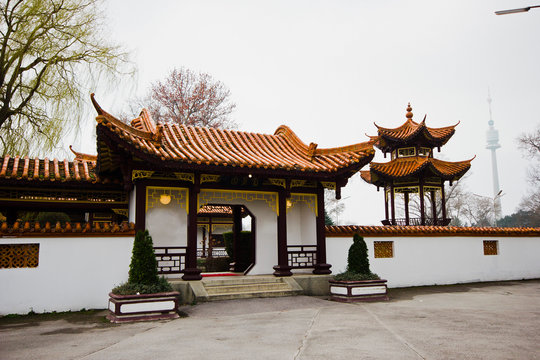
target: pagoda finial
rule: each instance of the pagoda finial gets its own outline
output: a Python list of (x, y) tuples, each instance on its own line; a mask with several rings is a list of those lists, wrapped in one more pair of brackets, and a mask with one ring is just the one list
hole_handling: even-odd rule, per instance
[(408, 104), (406, 116), (407, 119), (412, 119), (413, 115), (412, 110), (412, 106), (411, 108), (410, 101)]

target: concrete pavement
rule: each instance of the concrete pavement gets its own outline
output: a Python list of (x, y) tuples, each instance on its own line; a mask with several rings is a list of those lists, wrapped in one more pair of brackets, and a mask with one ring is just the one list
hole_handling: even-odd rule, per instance
[(320, 298), (302, 296), (283, 298), (250, 299), (215, 302), (182, 307), (183, 318), (169, 321), (114, 325), (101, 321), (104, 313), (86, 315), (72, 314), (46, 319), (42, 317), (11, 319), (0, 319), (0, 359), (160, 359), (438, 359), (540, 359), (540, 280), (396, 289), (390, 289), (391, 301), (353, 305), (330, 302)]

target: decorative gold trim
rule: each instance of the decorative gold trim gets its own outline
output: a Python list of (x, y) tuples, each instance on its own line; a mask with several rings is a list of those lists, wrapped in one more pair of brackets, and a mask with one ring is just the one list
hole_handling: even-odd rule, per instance
[(322, 182), (321, 180), (321, 183), (324, 188), (332, 190), (336, 190), (336, 183), (334, 182)]
[(212, 233), (214, 233), (216, 229), (222, 228), (222, 230), (227, 231), (231, 231), (232, 229), (232, 225), (234, 224), (230, 223), (232, 224), (212, 224)]
[(132, 181), (138, 179), (149, 178), (153, 175), (154, 171), (140, 170), (133, 170), (132, 173)]
[[(189, 192), (187, 188), (167, 187), (148, 186), (146, 189), (146, 213), (150, 209), (155, 207), (156, 204), (163, 206), (179, 205), (180, 208), (185, 209), (187, 214), (189, 211)], [(171, 202), (167, 205), (162, 205), (160, 202), (160, 197), (164, 194), (171, 196)]]
[(223, 201), (244, 200), (248, 202), (253, 201), (265, 201), (271, 209), (279, 216), (278, 203), (278, 194), (274, 192), (248, 191), (227, 190), (211, 189), (201, 189), (198, 198), (197, 208), (199, 208), (210, 203), (219, 203)]
[(268, 180), (272, 185), (279, 186), (285, 188), (286, 188), (286, 180), (284, 179), (272, 178), (268, 178)]
[(303, 187), (307, 184), (307, 180), (291, 180), (291, 188), (298, 187)]
[(186, 181), (193, 183), (195, 182), (195, 178), (193, 173), (186, 173), (174, 172), (175, 177), (179, 180)]
[(419, 186), (405, 186), (401, 187), (395, 187), (394, 189), (394, 193), (419, 193)]
[(424, 186), (424, 192), (428, 192), (432, 191), (439, 192), (441, 191), (441, 187), (431, 186)]
[(290, 198), (288, 199), (290, 206), (287, 207), (287, 213), (293, 208), (295, 204), (301, 202), (306, 203), (311, 210), (317, 216), (318, 213), (317, 196), (318, 195), (314, 194), (292, 193)]
[(220, 175), (202, 174), (200, 179), (201, 185), (202, 183), (211, 182), (219, 182), (220, 178)]
[(111, 209), (114, 213), (122, 216), (128, 217), (129, 213), (129, 210), (127, 209)]

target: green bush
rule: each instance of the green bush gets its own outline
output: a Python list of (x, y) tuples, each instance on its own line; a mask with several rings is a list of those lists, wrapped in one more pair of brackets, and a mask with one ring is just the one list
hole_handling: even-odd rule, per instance
[(369, 266), (368, 251), (367, 246), (363, 238), (359, 235), (355, 234), (353, 238), (353, 243), (349, 249), (347, 261), (348, 261), (347, 271), (350, 272), (362, 274), (370, 274), (371, 272)]
[(207, 258), (206, 261), (206, 271), (209, 272), (225, 272), (229, 271), (230, 263), (230, 258), (228, 257), (221, 257), (217, 258)]
[(172, 291), (172, 287), (168, 282), (165, 277), (158, 277), (157, 266), (157, 262), (153, 248), (153, 243), (148, 231), (138, 231), (135, 237), (130, 265), (128, 282), (115, 287), (112, 292), (119, 295), (144, 294), (164, 292)]
[[(251, 236), (251, 231), (241, 231), (239, 235), (237, 247), (239, 250), (240, 258), (249, 257), (251, 256), (252, 247)], [(234, 243), (233, 232), (227, 232), (223, 233), (223, 237), (225, 244), (225, 249), (229, 257), (232, 259), (234, 258)]]
[(363, 238), (356, 233), (353, 238), (353, 243), (349, 249), (347, 261), (348, 259), (347, 271), (340, 274), (335, 275), (333, 279), (340, 281), (351, 281), (372, 280), (376, 280), (380, 279), (378, 275), (371, 272), (369, 266), (368, 251), (367, 246)]
[(225, 246), (225, 250), (226, 250), (228, 256), (232, 259), (233, 257), (233, 232), (227, 232), (222, 234)]
[(151, 285), (158, 282), (157, 262), (153, 248), (153, 244), (152, 239), (147, 230), (143, 232), (141, 231), (136, 232), (130, 266), (128, 283), (136, 284)]
[(34, 221), (39, 222), (40, 226), (43, 227), (45, 226), (47, 222), (49, 222), (51, 226), (55, 226), (57, 222), (60, 222), (63, 226), (67, 222), (71, 221), (69, 216), (65, 213), (61, 212), (39, 212), (36, 217)]

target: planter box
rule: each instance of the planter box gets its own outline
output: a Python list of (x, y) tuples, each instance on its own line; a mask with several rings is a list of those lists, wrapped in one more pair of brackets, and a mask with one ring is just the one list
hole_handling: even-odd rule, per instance
[(153, 320), (174, 319), (179, 317), (177, 312), (179, 292), (174, 291), (172, 292), (158, 293), (152, 294), (130, 295), (117, 295), (109, 292), (109, 303), (108, 305), (109, 313), (106, 318), (115, 323)]
[(387, 280), (382, 280), (345, 281), (329, 280), (330, 286), (330, 300), (345, 302), (376, 301), (377, 300), (389, 300), (387, 293)]

